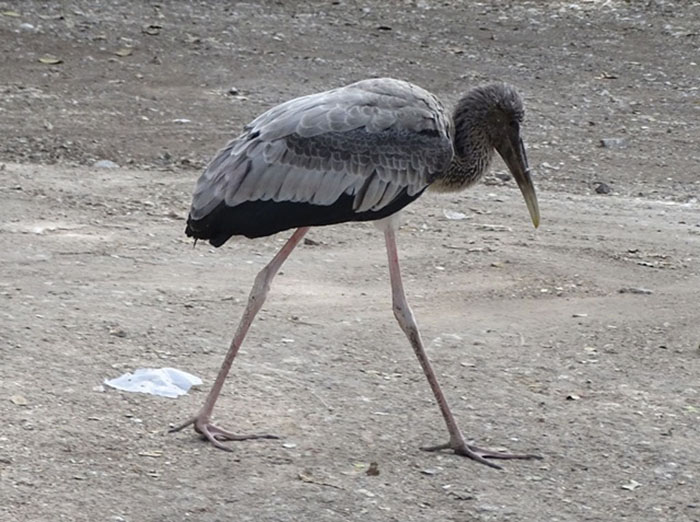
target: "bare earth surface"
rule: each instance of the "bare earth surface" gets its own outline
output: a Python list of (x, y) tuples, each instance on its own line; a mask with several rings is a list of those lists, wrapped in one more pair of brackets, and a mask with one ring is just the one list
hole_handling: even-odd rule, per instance
[[(0, 521), (335, 521), (700, 521), (700, 99), (700, 8), (696, 2), (431, 2), (409, 2), (21, 2), (0, 2), (0, 490)], [(372, 76), (394, 76), (416, 82), (451, 103), (471, 85), (495, 79), (509, 80), (522, 90), (528, 111), (525, 136), (540, 198), (542, 227), (532, 230), (520, 194), (499, 163), (485, 184), (452, 196), (426, 195), (406, 209), (399, 239), (407, 292), (443, 386), (465, 433), (480, 444), (542, 454), (543, 461), (505, 463), (501, 472), (450, 454), (421, 453), (419, 446), (446, 442), (446, 431), (415, 357), (393, 318), (383, 240), (370, 223), (314, 229), (284, 267), (236, 362), (215, 412), (219, 423), (239, 432), (273, 432), (283, 439), (237, 443), (230, 454), (211, 448), (190, 431), (166, 435), (167, 428), (194, 413), (211, 385), (255, 275), (286, 239), (287, 233), (254, 241), (237, 239), (218, 250), (186, 240), (183, 233), (192, 185), (209, 157), (255, 115), (282, 100)], [(140, 367), (170, 366), (202, 376), (205, 386), (178, 400), (118, 392), (101, 386), (102, 381)], [(95, 168), (95, 160), (112, 160), (121, 168)], [(611, 192), (596, 193), (601, 181)]]

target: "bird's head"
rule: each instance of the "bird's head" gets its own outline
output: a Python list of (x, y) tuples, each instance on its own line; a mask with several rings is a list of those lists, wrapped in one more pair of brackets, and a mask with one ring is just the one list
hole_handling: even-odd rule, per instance
[(514, 87), (505, 83), (494, 83), (473, 89), (460, 100), (455, 116), (455, 122), (458, 127), (462, 116), (464, 125), (478, 132), (486, 147), (491, 150), (495, 149), (503, 159), (518, 184), (524, 198), (533, 223), (536, 228), (539, 224), (540, 218), (537, 198), (530, 174), (527, 158), (520, 131), (524, 115), (523, 101)]

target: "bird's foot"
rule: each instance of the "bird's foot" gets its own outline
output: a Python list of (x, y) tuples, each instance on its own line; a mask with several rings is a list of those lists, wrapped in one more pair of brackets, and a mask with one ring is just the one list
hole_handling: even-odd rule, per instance
[(540, 459), (543, 457), (532, 454), (514, 454), (500, 451), (485, 449), (472, 445), (467, 444), (464, 440), (459, 440), (455, 442), (450, 442), (435, 446), (421, 448), (422, 450), (431, 452), (449, 449), (453, 450), (458, 455), (464, 456), (493, 468), (500, 469), (502, 467), (488, 459), (502, 459), (500, 460), (513, 459), (527, 460), (534, 459)]
[(204, 415), (200, 413), (183, 423), (170, 429), (170, 433), (176, 432), (181, 430), (188, 426), (193, 425), (195, 431), (218, 448), (227, 451), (232, 451), (231, 448), (223, 444), (222, 441), (238, 441), (260, 439), (279, 439), (279, 437), (271, 434), (260, 434), (240, 435), (232, 433), (217, 426), (210, 422), (208, 415)]

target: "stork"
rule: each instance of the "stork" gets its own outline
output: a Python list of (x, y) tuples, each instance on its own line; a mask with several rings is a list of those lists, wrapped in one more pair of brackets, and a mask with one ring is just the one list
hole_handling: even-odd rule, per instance
[(444, 192), (461, 191), (479, 180), (489, 168), (496, 151), (502, 157), (519, 186), (534, 226), (539, 226), (539, 209), (520, 132), (524, 111), (522, 100), (514, 87), (502, 82), (474, 88), (460, 99), (451, 115), (434, 95), (416, 85), (396, 79), (382, 78), (359, 81), (350, 85), (293, 99), (270, 109), (245, 126), (242, 133), (220, 150), (197, 181), (186, 228), (187, 236), (209, 241), (216, 248), (235, 235), (256, 238), (296, 229), (272, 260), (258, 273), (239, 324), (211, 391), (196, 416), (170, 430), (176, 432), (190, 425), (217, 448), (230, 449), (222, 442), (275, 437), (270, 435), (239, 435), (212, 424), (212, 411), (234, 359), (257, 312), (261, 309), (275, 274), (311, 227), (354, 221), (374, 221), (384, 234), (392, 293), (393, 312), (419, 360), (447, 426), (449, 442), (423, 449), (428, 451), (447, 450), (498, 469), (492, 459), (531, 459), (539, 456), (490, 450), (468, 444), (454, 417), (429, 360), (416, 322), (406, 299), (400, 273), (396, 241), (399, 211), (429, 189)]

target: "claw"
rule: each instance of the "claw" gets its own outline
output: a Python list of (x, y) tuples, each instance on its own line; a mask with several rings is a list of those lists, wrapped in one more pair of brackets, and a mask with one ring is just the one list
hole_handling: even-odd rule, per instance
[(179, 431), (188, 426), (193, 425), (195, 431), (217, 448), (227, 451), (232, 451), (231, 448), (223, 444), (222, 441), (237, 441), (261, 439), (279, 439), (280, 437), (269, 434), (238, 435), (218, 427), (210, 422), (207, 416), (196, 415), (187, 421), (168, 430), (171, 433)]
[(463, 441), (451, 442), (434, 446), (426, 447), (422, 447), (421, 450), (430, 452), (439, 451), (447, 449), (452, 449), (458, 455), (464, 456), (493, 468), (498, 469), (502, 469), (502, 467), (487, 459), (496, 459), (507, 460), (517, 459), (521, 460), (542, 459), (542, 456), (531, 454), (515, 454), (485, 449), (472, 445), (467, 444)]

